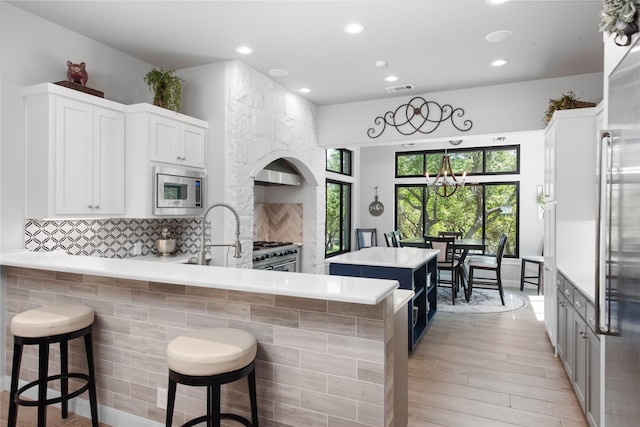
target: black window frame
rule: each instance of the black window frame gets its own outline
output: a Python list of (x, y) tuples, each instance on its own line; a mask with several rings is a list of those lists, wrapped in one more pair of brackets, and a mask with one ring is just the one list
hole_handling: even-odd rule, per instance
[[(338, 255), (350, 252), (352, 244), (352, 230), (353, 196), (353, 187), (352, 183), (328, 178), (325, 181), (325, 243), (326, 241), (326, 227), (327, 221), (326, 198), (326, 188), (329, 184), (340, 185), (341, 191), (340, 201), (344, 200), (342, 196), (345, 187), (349, 187), (349, 205), (345, 217), (348, 217), (348, 223), (345, 231), (345, 218), (341, 217), (340, 220), (340, 244), (341, 250), (327, 254), (325, 246), (325, 259)], [(347, 242), (342, 241), (342, 236), (346, 236)]]
[[(482, 209), (483, 215), (486, 215), (486, 186), (491, 185), (515, 185), (516, 199), (516, 204), (517, 208), (515, 225), (516, 229), (516, 238), (514, 254), (504, 254), (504, 258), (519, 258), (520, 221), (521, 202), (520, 195), (520, 180), (511, 180), (507, 181), (495, 181), (474, 183), (468, 185), (483, 186), (483, 192)], [(433, 191), (424, 183), (396, 183), (394, 187), (394, 229), (399, 229), (398, 218), (398, 188), (407, 187), (422, 187), (422, 194), (423, 200), (426, 200), (426, 191)], [(482, 237), (483, 241), (486, 237), (486, 217), (483, 218)], [(421, 225), (423, 232), (426, 228), (425, 218), (423, 215), (423, 222)]]
[[(353, 152), (350, 150), (342, 148), (334, 148), (330, 149), (325, 149), (325, 171), (347, 176), (353, 176)], [(329, 168), (328, 159), (328, 150), (334, 150), (340, 152), (340, 170), (336, 171)], [(345, 159), (346, 157), (346, 164), (348, 164), (348, 171), (344, 171)]]
[[(507, 145), (480, 147), (474, 147), (451, 149), (446, 149), (449, 154), (465, 152), (482, 152), (483, 165), (483, 171), (474, 173), (468, 171), (466, 176), (482, 176), (511, 175), (520, 174), (521, 160), (519, 143), (511, 145)], [(394, 172), (395, 178), (407, 178), (424, 177), (426, 170), (426, 159), (427, 155), (445, 155), (445, 149), (439, 150), (396, 151), (394, 158)], [(503, 172), (486, 172), (487, 162), (487, 152), (492, 151), (506, 151), (506, 150), (516, 149), (516, 170)], [(407, 156), (410, 155), (422, 155), (422, 173), (410, 175), (399, 175), (398, 166), (398, 158), (401, 156)], [(463, 171), (453, 171), (457, 174), (462, 174)]]

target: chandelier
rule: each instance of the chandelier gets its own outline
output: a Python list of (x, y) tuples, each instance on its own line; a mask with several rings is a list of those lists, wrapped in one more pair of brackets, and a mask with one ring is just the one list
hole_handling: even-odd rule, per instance
[[(436, 194), (442, 197), (451, 197), (457, 190), (457, 189), (465, 185), (466, 175), (466, 170), (460, 179), (456, 177), (452, 170), (450, 162), (450, 156), (448, 155), (446, 145), (445, 146), (445, 153), (442, 158), (439, 170), (435, 178), (431, 178), (428, 172), (426, 172), (426, 180), (427, 186), (433, 188), (435, 193)], [(456, 141), (448, 141), (453, 145), (457, 145), (461, 143), (461, 139)]]

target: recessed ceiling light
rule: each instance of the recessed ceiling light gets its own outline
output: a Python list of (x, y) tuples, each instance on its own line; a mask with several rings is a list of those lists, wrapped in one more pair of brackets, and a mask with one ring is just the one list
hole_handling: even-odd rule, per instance
[(358, 23), (350, 23), (344, 27), (344, 32), (348, 34), (358, 34), (364, 31), (364, 27), (362, 24)]
[(491, 62), (490, 65), (496, 67), (507, 65), (510, 62), (506, 59), (498, 59), (496, 60)]
[(488, 42), (499, 42), (503, 41), (508, 38), (512, 35), (512, 32), (508, 30), (498, 30), (500, 31), (495, 31), (486, 35), (484, 39)]
[(490, 5), (498, 5), (503, 4), (511, 0), (486, 0), (486, 3)]
[(397, 81), (398, 79), (398, 77), (394, 75), (392, 75), (385, 77), (384, 81), (390, 82)]
[(267, 72), (272, 76), (277, 77), (283, 77), (288, 75), (288, 73), (286, 70), (280, 69), (272, 69)]
[(387, 66), (387, 62), (383, 60), (378, 60), (374, 62), (374, 65), (379, 68), (382, 68)]
[(245, 55), (253, 53), (253, 49), (247, 46), (241, 46), (234, 49), (239, 53)]
[(310, 93), (311, 91), (311, 89), (304, 87), (300, 89), (299, 88), (299, 92), (304, 93)]

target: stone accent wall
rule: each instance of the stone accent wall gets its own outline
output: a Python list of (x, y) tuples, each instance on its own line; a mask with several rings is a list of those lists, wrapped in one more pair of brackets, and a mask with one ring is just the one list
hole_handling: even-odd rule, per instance
[[(156, 407), (157, 387), (167, 388), (166, 346), (173, 338), (191, 330), (212, 327), (237, 327), (251, 332), (259, 339), (256, 368), (258, 403), (261, 426), (286, 427), (391, 427), (393, 418), (393, 296), (373, 306), (168, 284), (8, 267), (4, 267), (6, 292), (6, 325), (19, 312), (44, 305), (61, 304), (86, 304), (96, 311), (96, 320), (94, 325), (98, 396), (99, 404), (164, 424), (165, 411)], [(205, 389), (179, 386), (174, 423), (178, 425), (205, 412)], [(249, 408), (246, 380), (223, 387), (223, 409), (248, 414)], [(21, 380), (32, 380), (36, 377), (37, 351), (24, 351)], [(86, 370), (82, 340), (70, 344), (70, 360), (75, 369)], [(7, 372), (11, 372), (13, 345), (10, 332), (7, 328), (6, 356)], [(55, 347), (51, 355), (51, 370), (58, 370), (59, 354)]]
[[(236, 207), (240, 213), (242, 223), (254, 224), (253, 175), (277, 158), (286, 158), (298, 168), (307, 183), (315, 181), (314, 185), (308, 185), (308, 195), (304, 205), (304, 223), (303, 242), (305, 249), (303, 256), (303, 272), (324, 274), (324, 246), (323, 241), (325, 214), (325, 191), (324, 187), (325, 165), (324, 149), (317, 146), (317, 107), (303, 98), (287, 91), (284, 87), (239, 61), (229, 61), (225, 69), (226, 118), (225, 123), (225, 164), (228, 180), (225, 186), (225, 201)], [(251, 239), (255, 234), (252, 229), (243, 238)]]

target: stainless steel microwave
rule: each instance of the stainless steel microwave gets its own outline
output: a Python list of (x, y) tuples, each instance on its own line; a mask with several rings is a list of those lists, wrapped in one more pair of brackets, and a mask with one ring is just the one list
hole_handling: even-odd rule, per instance
[(153, 215), (189, 215), (197, 216), (204, 213), (206, 184), (206, 174), (202, 172), (193, 170), (153, 166), (153, 181), (154, 185), (153, 196)]

